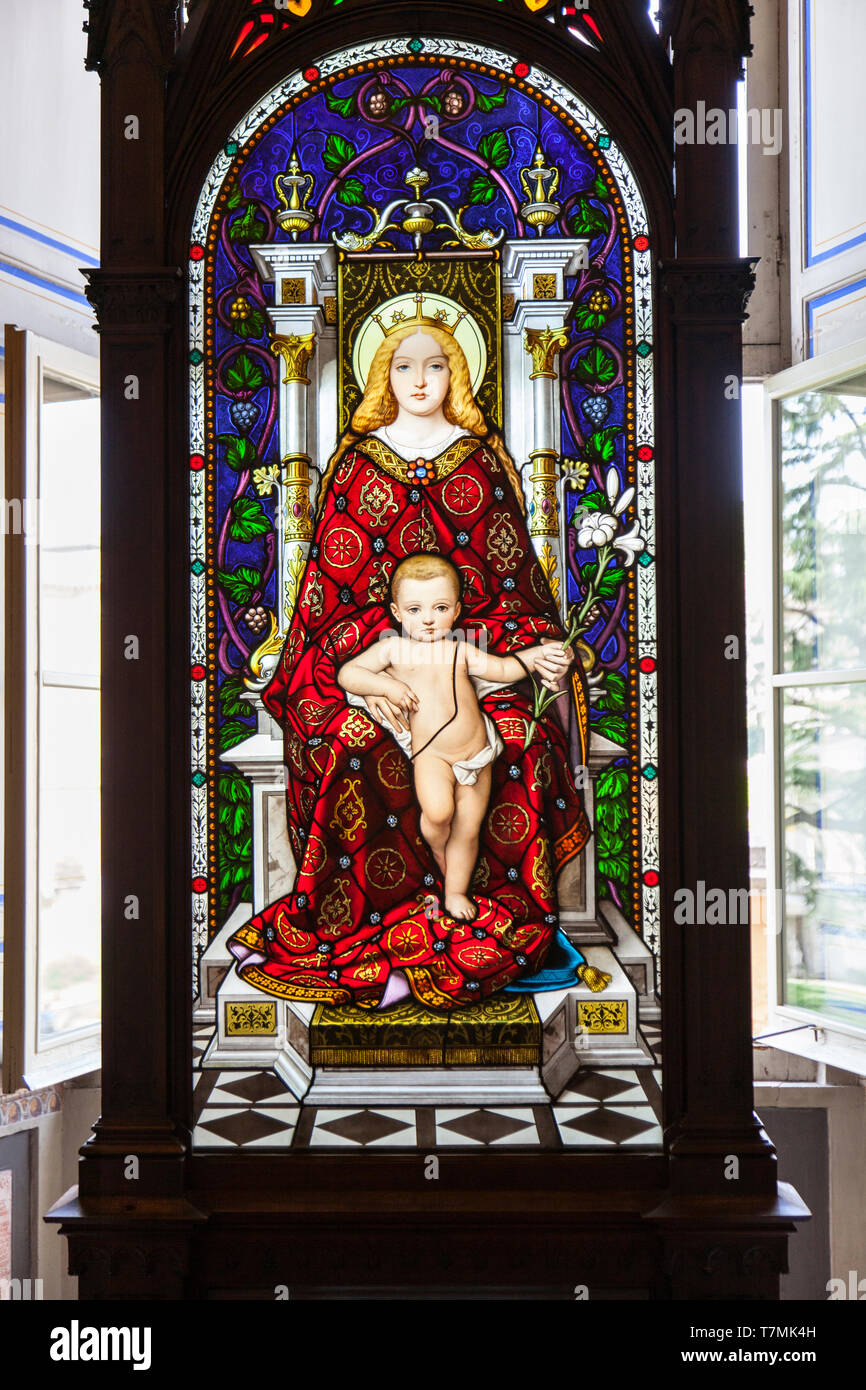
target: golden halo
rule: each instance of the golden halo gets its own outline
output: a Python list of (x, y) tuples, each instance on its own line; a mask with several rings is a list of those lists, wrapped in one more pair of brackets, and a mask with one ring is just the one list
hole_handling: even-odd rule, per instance
[[(473, 395), (477, 394), (484, 378), (487, 356), (483, 334), (475, 318), (450, 297), (424, 291), (423, 300), (424, 316), (432, 319), (441, 316), (440, 326), (452, 334), (466, 357)], [(417, 306), (415, 292), (398, 295), (382, 303), (363, 322), (355, 338), (352, 355), (353, 374), (363, 393), (373, 357), (383, 339), (382, 322), (391, 330), (416, 318)], [(422, 332), (425, 326), (421, 321), (419, 328)]]

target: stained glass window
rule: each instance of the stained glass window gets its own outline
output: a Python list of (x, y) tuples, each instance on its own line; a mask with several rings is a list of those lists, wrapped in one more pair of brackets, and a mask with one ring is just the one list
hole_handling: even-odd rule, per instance
[[(395, 1011), (429, 1005), (427, 1044), (391, 1042), (400, 1064), (490, 1062), (473, 1032), (471, 1007), (484, 1005), (518, 1030), (498, 1062), (532, 1070), (535, 1022), (560, 1039), (535, 1078), (551, 1095), (577, 1053), (651, 1065), (659, 949), (654, 490), (652, 244), (643, 201), (613, 132), (550, 74), (493, 47), (420, 37), (362, 43), (289, 75), (240, 122), (214, 160), (197, 208), (190, 243), (190, 333), (192, 921), (198, 1003), (211, 1067), (272, 1065), (294, 1094), (328, 1095), (327, 1067), (360, 1065), (388, 967), (397, 958), (412, 990)], [(372, 632), (370, 613), (385, 614), (396, 558), (419, 552), (447, 555), (459, 570), (465, 627), (503, 655), (566, 636), (580, 670), (558, 702), (539, 680), (478, 696), (502, 744), (472, 881), (477, 917), (444, 930), (436, 867), (415, 821), (408, 762), (356, 698), (337, 714), (324, 690)], [(464, 405), (447, 396), (451, 434), (434, 460), (403, 459), (387, 418), (360, 437), (355, 421), (380, 419), (369, 400), (382, 344), (417, 324), (465, 374)], [(235, 46), (236, 57), (319, 7), (302, 1), (287, 10), (262, 6)], [(463, 1054), (447, 1056), (436, 1010), (469, 1010)], [(642, 1143), (661, 1139), (648, 1105)], [(556, 22), (578, 19), (553, 5)]]

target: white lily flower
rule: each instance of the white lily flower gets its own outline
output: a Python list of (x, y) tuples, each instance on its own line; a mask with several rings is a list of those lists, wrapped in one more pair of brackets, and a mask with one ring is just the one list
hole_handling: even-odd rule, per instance
[(626, 489), (616, 503), (614, 507), (614, 514), (619, 517), (629, 506), (635, 494), (635, 489), (633, 486)]
[(615, 516), (605, 513), (596, 513), (585, 516), (578, 531), (578, 545), (582, 548), (594, 547), (598, 548), (610, 544), (617, 532), (618, 522)]
[(619, 477), (616, 468), (612, 467), (607, 472), (605, 485), (609, 505), (613, 507), (619, 491)]
[(625, 568), (629, 568), (635, 560), (637, 555), (645, 549), (645, 542), (638, 534), (638, 524), (636, 520), (632, 526), (631, 530), (617, 536), (613, 543), (613, 549), (621, 552), (625, 557), (623, 563)]

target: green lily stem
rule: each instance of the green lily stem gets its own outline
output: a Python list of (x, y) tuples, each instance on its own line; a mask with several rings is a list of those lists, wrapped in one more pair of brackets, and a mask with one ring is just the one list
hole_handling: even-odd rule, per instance
[[(586, 621), (587, 615), (597, 598), (602, 576), (612, 553), (612, 545), (604, 545), (598, 553), (598, 559), (595, 573), (591, 579), (588, 591), (579, 609), (575, 614), (573, 605), (568, 631), (562, 645), (563, 651), (567, 650), (588, 627)], [(551, 692), (540, 687), (532, 676), (533, 694), (533, 716), (527, 730), (523, 749), (524, 753), (531, 743), (540, 720), (558, 699), (565, 695), (568, 691)]]

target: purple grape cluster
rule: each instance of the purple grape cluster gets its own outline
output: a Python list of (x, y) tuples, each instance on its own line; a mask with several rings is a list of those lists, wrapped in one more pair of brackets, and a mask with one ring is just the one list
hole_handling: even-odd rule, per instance
[(232, 421), (242, 435), (247, 435), (254, 426), (260, 415), (260, 408), (250, 401), (234, 401), (230, 406), (229, 412)]
[(609, 399), (602, 395), (592, 395), (582, 402), (581, 409), (591, 424), (597, 428), (602, 426), (610, 413), (611, 405)]

